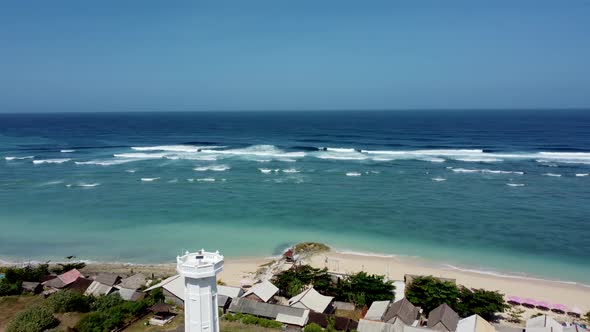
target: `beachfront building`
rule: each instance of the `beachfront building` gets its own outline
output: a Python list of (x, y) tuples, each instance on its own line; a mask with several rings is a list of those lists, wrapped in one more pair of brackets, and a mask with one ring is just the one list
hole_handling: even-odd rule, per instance
[(414, 306), (411, 302), (405, 298), (390, 305), (383, 317), (383, 321), (392, 324), (396, 324), (398, 321), (406, 325), (417, 326), (420, 314), (420, 309)]
[(184, 295), (185, 331), (190, 332), (219, 332), (217, 296), (217, 274), (222, 271), (224, 262), (224, 257), (217, 252), (207, 252), (202, 249), (194, 253), (187, 252), (182, 256), (177, 256), (177, 271), (184, 280)]
[(439, 306), (431, 311), (428, 316), (428, 321), (427, 326), (431, 329), (443, 332), (453, 332), (456, 330), (460, 317), (451, 307), (444, 303)]
[(383, 321), (383, 320), (385, 313), (389, 307), (390, 303), (390, 301), (374, 301), (369, 308), (364, 318), (365, 320), (376, 321)]
[(526, 323), (526, 327), (525, 332), (563, 332), (563, 326), (550, 316), (546, 315), (543, 315), (529, 319)]
[(145, 290), (146, 293), (158, 288), (161, 288), (166, 302), (173, 303), (179, 307), (184, 308), (184, 279), (179, 275), (175, 275), (165, 279), (157, 284), (150, 287)]
[(299, 308), (267, 303), (253, 300), (243, 297), (232, 300), (228, 310), (229, 312), (247, 314), (253, 315), (259, 317), (276, 320), (286, 325), (300, 328), (306, 325), (308, 321), (310, 310)]
[(315, 312), (322, 313), (330, 313), (334, 310), (331, 305), (333, 301), (334, 297), (325, 296), (316, 291), (312, 286), (299, 294), (295, 296), (288, 300), (289, 306), (299, 308), (308, 309)]
[(466, 318), (459, 320), (457, 325), (456, 332), (496, 332), (495, 327), (478, 315), (473, 315)]
[(269, 281), (263, 281), (263, 282), (256, 284), (249, 289), (243, 296), (245, 298), (256, 301), (266, 303), (270, 302), (274, 295), (278, 293), (279, 289)]

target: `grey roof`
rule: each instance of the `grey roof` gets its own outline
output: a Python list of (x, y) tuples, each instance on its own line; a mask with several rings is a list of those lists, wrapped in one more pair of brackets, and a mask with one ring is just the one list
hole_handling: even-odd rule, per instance
[(249, 289), (243, 296), (245, 297), (251, 294), (254, 294), (264, 302), (268, 302), (279, 290), (278, 288), (269, 281), (263, 281), (263, 282), (256, 284)]
[(99, 282), (104, 285), (111, 286), (115, 285), (120, 279), (121, 278), (119, 275), (112, 273), (100, 273), (93, 279), (98, 282)]
[(217, 294), (218, 307), (224, 307), (231, 298), (227, 296), (223, 295)]
[(382, 322), (369, 320), (361, 319), (358, 324), (357, 331), (362, 332), (400, 332), (404, 329), (399, 329), (397, 325)]
[(350, 311), (355, 310), (355, 305), (352, 303), (348, 302), (336, 301), (335, 301), (331, 303), (335, 309), (346, 310)]
[(58, 288), (58, 289), (62, 288), (66, 286), (64, 282), (60, 279), (56, 277), (57, 278), (54, 278), (44, 282), (43, 285), (49, 287), (54, 288)]
[(412, 325), (417, 318), (420, 310), (416, 307), (405, 298), (392, 304), (389, 308), (385, 313), (383, 320), (386, 322), (394, 321), (398, 318), (404, 323), (408, 325)]
[(235, 298), (239, 297), (243, 295), (244, 291), (242, 288), (222, 285), (218, 285), (217, 288), (217, 294), (219, 295), (223, 295), (231, 298)]
[(138, 293), (135, 289), (123, 288), (119, 288), (118, 292), (120, 296), (123, 300), (130, 301), (137, 301), (142, 299), (145, 297), (145, 293), (139, 292)]
[(113, 287), (108, 285), (103, 284), (95, 280), (90, 285), (83, 294), (87, 296), (91, 295), (96, 296), (107, 295), (112, 291)]
[(374, 301), (371, 305), (366, 314), (364, 318), (364, 319), (374, 321), (382, 321), (384, 315), (388, 308), (390, 304), (390, 301)]
[(301, 317), (305, 315), (306, 310), (299, 308), (285, 306), (260, 302), (243, 298), (233, 299), (228, 310), (232, 312), (244, 313), (266, 318), (275, 319), (279, 313), (285, 315)]
[(22, 289), (33, 292), (37, 291), (40, 287), (41, 285), (41, 283), (37, 282), (33, 282), (26, 281), (22, 282)]
[(146, 280), (147, 280), (146, 276), (140, 273), (139, 273), (123, 279), (122, 279), (119, 285), (124, 288), (131, 289), (138, 289), (146, 285)]
[(449, 306), (445, 302), (439, 306), (431, 311), (428, 316), (428, 327), (431, 328), (440, 322), (445, 326), (448, 331), (455, 331), (459, 320), (459, 315)]

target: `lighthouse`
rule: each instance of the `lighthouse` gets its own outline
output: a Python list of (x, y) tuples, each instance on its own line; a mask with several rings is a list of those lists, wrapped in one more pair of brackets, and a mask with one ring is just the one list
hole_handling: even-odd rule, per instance
[(186, 332), (219, 332), (216, 277), (223, 269), (224, 257), (217, 252), (207, 252), (202, 249), (193, 253), (186, 252), (183, 256), (177, 256), (177, 271), (184, 280), (184, 295), (185, 329)]

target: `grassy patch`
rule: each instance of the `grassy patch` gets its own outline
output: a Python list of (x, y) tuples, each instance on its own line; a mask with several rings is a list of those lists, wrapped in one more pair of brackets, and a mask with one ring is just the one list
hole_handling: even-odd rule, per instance
[(305, 242), (297, 244), (296, 244), (293, 249), (294, 253), (296, 254), (311, 255), (315, 254), (329, 251), (331, 249), (326, 245), (321, 243), (311, 242)]
[(361, 317), (362, 313), (361, 310), (345, 310), (337, 309), (335, 312), (335, 316), (341, 317), (348, 318), (358, 321)]
[(37, 304), (43, 302), (43, 298), (39, 296), (27, 295), (23, 295), (21, 296), (8, 296), (0, 297), (0, 331), (4, 331), (10, 321), (17, 314), (25, 309)]
[(55, 314), (55, 315), (58, 319), (60, 321), (60, 325), (58, 327), (59, 331), (60, 330), (66, 331), (69, 328), (73, 328), (77, 324), (80, 319), (84, 317), (88, 313), (71, 312), (67, 312), (69, 313), (65, 313)]

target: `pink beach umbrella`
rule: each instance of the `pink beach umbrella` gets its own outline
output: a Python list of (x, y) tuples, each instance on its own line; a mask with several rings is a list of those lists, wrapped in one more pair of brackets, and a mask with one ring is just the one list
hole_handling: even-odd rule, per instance
[(536, 303), (536, 307), (539, 309), (544, 310), (549, 310), (550, 308), (550, 307), (549, 303), (542, 301), (540, 301)]
[(533, 299), (528, 298), (524, 298), (521, 303), (522, 305), (530, 308), (534, 308), (537, 304), (537, 301)]
[(523, 301), (520, 297), (514, 296), (508, 296), (508, 300), (507, 302), (514, 305), (518, 305), (522, 303)]
[(554, 304), (551, 308), (552, 311), (558, 313), (562, 314), (568, 311), (568, 309), (565, 305), (561, 304)]
[(578, 317), (578, 319), (581, 315), (582, 311), (579, 307), (573, 307), (570, 311), (566, 312), (571, 316)]

